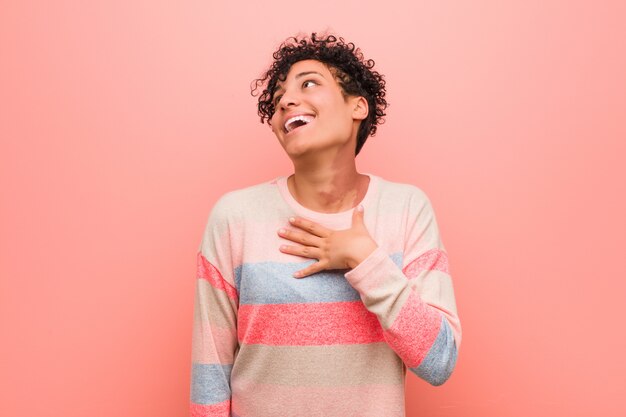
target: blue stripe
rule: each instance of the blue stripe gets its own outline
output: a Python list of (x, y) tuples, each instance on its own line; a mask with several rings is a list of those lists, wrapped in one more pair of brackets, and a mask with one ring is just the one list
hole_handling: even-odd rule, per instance
[(398, 252), (394, 253), (389, 255), (389, 256), (399, 269), (402, 269), (403, 259), (403, 253), (401, 252)]
[(449, 378), (455, 366), (457, 358), (457, 350), (456, 345), (452, 331), (445, 317), (442, 314), (442, 321), (438, 335), (427, 355), (418, 367), (409, 369), (417, 375), (431, 384), (436, 386), (441, 385)]
[(193, 363), (191, 375), (191, 402), (198, 404), (216, 404), (226, 400), (230, 399), (231, 395), (230, 386), (230, 377), (232, 365), (208, 364)]
[[(270, 262), (248, 263), (242, 265), (235, 270), (235, 281), (239, 296), (239, 304), (268, 304), (314, 302), (335, 302), (360, 300), (360, 296), (345, 279), (344, 274), (347, 270), (325, 270), (301, 279), (294, 278), (292, 274), (318, 261), (312, 259), (306, 262), (296, 263), (284, 263)], [(389, 256), (400, 269), (403, 255), (399, 252)]]

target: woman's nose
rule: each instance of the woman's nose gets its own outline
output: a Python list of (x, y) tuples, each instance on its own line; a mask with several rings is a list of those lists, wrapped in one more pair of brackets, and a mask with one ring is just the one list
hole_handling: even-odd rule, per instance
[(287, 92), (285, 92), (279, 101), (279, 106), (282, 108), (286, 108), (289, 106), (297, 105), (299, 100), (297, 96), (294, 94)]

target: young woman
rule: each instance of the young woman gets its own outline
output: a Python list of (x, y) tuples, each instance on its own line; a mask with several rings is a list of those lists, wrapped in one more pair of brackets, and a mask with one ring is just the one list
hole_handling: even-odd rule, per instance
[(374, 134), (387, 106), (384, 79), (354, 45), (332, 35), (319, 38), (313, 33), (311, 37), (287, 39), (274, 54), (275, 61), (254, 87), (264, 86), (258, 105), (261, 122), (267, 121), (294, 166), (294, 173), (222, 195), (212, 209), (198, 253), (198, 269), (194, 316), (191, 393), (191, 415), (254, 417), (298, 416), (343, 417), (349, 416), (404, 417), (404, 381), (407, 368), (430, 384), (439, 385), (447, 381), (455, 365), (462, 334), (447, 259), (430, 200), (417, 186), (388, 181), (376, 175), (357, 172), (355, 158), (368, 137)]

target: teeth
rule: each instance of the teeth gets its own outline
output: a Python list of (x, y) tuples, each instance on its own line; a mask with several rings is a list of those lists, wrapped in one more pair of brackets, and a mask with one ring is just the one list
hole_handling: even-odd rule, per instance
[(295, 127), (293, 122), (300, 121), (301, 121), (306, 124), (310, 123), (314, 118), (313, 116), (307, 115), (301, 115), (290, 118), (286, 121), (284, 127), (285, 125), (285, 130), (288, 132), (292, 131)]

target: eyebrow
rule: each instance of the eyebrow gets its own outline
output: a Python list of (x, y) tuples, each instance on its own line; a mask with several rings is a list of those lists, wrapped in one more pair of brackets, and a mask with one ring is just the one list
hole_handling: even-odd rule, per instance
[[(295, 78), (297, 79), (304, 76), (312, 74), (316, 74), (322, 77), (323, 78), (325, 78), (322, 74), (316, 71), (305, 71), (307, 72), (302, 72), (296, 75)], [(284, 89), (281, 86), (277, 84), (276, 88), (272, 97), (274, 97), (277, 92)]]

